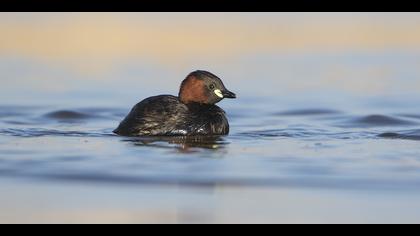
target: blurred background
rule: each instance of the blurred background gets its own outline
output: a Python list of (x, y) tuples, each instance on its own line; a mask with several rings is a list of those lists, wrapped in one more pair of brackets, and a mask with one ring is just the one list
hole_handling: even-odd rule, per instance
[[(107, 96), (113, 97), (104, 103), (126, 104), (147, 95), (162, 93), (176, 94), (180, 82), (191, 70), (206, 69), (218, 75), (244, 98), (254, 96), (256, 88), (268, 96), (287, 97), (298, 102), (303, 99), (306, 103), (314, 99), (326, 103), (349, 96), (367, 99), (381, 97), (387, 100), (402, 100), (401, 96), (412, 99), (418, 92), (420, 32), (418, 28), (420, 15), (416, 13), (1, 13), (0, 18), (0, 31), (2, 35), (0, 44), (1, 92), (2, 100), (9, 103), (48, 102), (65, 103), (67, 99), (93, 102), (100, 102)], [(53, 102), (46, 93), (54, 97)]]

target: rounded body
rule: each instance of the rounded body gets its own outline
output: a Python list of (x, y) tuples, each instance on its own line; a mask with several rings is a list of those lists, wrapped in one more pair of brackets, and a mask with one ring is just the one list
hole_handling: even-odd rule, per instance
[(120, 124), (118, 128), (114, 130), (114, 133), (125, 136), (184, 136), (207, 135), (227, 135), (229, 132), (229, 125), (225, 113), (222, 109), (215, 105), (196, 103), (190, 103), (186, 104), (182, 103), (178, 97), (169, 95), (161, 95), (148, 98), (135, 105), (131, 111)]

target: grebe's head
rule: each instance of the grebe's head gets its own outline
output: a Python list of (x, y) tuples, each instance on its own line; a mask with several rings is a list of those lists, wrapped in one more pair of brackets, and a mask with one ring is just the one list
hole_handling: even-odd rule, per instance
[(191, 72), (182, 83), (179, 94), (180, 101), (185, 104), (192, 103), (211, 104), (215, 104), (219, 102), (225, 98), (236, 98), (236, 95), (228, 90), (226, 88), (220, 78), (213, 74), (209, 72), (201, 70), (196, 70), (198, 71)]

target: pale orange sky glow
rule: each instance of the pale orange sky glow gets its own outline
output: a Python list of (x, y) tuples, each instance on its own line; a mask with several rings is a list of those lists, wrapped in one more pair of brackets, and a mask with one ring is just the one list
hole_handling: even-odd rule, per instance
[(0, 29), (1, 35), (0, 54), (14, 54), (54, 59), (90, 58), (107, 59), (122, 57), (142, 57), (157, 60), (169, 60), (198, 57), (203, 55), (207, 57), (234, 56), (257, 52), (274, 51), (284, 52), (293, 51), (303, 51), (371, 50), (420, 48), (420, 14), (397, 15), (350, 13), (337, 14), (331, 13), (300, 13), (301, 18), (297, 19), (298, 13), (259, 14), (255, 13), (143, 13), (131, 14), (103, 13), (3, 13), (0, 19)]

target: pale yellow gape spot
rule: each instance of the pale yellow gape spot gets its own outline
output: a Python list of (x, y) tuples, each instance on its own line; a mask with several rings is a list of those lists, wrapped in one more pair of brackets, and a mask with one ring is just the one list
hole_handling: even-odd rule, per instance
[(223, 98), (224, 98), (224, 97), (221, 90), (217, 89), (215, 90), (214, 91), (214, 92), (218, 97)]

